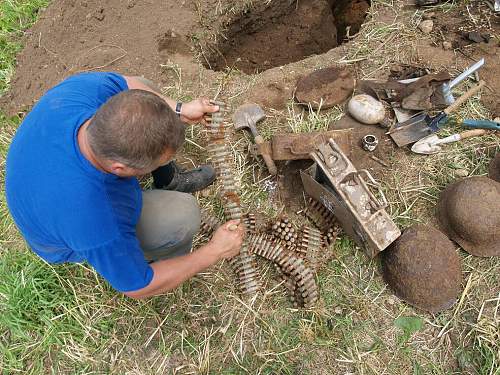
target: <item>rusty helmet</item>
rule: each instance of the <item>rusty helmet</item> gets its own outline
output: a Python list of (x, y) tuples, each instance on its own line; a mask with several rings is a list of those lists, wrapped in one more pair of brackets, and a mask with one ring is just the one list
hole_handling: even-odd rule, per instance
[(489, 165), (489, 170), (488, 177), (498, 182), (500, 182), (500, 153), (499, 151), (491, 161)]
[(500, 256), (500, 183), (486, 177), (475, 176), (460, 180), (450, 185), (441, 193), (437, 208), (437, 217), (442, 230), (453, 240), (458, 243), (461, 247), (472, 255), (484, 257), (493, 256)]
[(450, 308), (455, 302), (460, 292), (461, 280), (461, 270), (459, 257), (455, 249), (456, 247), (444, 234), (435, 228), (423, 225), (415, 225), (405, 230), (401, 236), (386, 250), (382, 254), (382, 267), (384, 279), (399, 298), (420, 309), (434, 313)]

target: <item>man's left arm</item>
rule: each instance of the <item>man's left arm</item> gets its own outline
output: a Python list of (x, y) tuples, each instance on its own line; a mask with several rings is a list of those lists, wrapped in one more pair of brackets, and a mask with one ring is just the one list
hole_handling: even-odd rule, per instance
[[(219, 107), (210, 103), (209, 99), (205, 98), (199, 98), (186, 103), (183, 103), (180, 110), (180, 117), (183, 122), (190, 124), (202, 123), (206, 124), (204, 117), (206, 113), (213, 113), (218, 111)], [(152, 82), (141, 77), (136, 77), (124, 76), (129, 89), (138, 89), (152, 92), (159, 96), (175, 111), (178, 103), (174, 100), (163, 95), (159, 91)]]

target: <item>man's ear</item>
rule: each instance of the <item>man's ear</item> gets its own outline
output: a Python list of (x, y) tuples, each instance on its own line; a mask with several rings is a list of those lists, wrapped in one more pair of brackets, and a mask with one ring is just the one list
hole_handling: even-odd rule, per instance
[(110, 165), (110, 172), (120, 177), (128, 177), (133, 176), (134, 170), (131, 168), (120, 162), (112, 161)]

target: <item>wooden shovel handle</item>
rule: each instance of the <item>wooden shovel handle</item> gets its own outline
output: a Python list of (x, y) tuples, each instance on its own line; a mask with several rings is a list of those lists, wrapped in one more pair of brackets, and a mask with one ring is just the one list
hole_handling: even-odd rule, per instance
[(276, 175), (277, 173), (277, 168), (270, 154), (261, 146), (264, 142), (264, 140), (262, 136), (258, 135), (255, 138), (255, 142), (258, 146), (259, 151), (264, 160), (265, 163), (271, 175)]
[(470, 89), (456, 100), (454, 103), (447, 107), (444, 111), (445, 114), (448, 115), (453, 112), (457, 109), (472, 96), (476, 94), (485, 84), (485, 81), (481, 80), (478, 84)]
[(461, 133), (460, 134), (460, 138), (461, 140), (474, 137), (483, 135), (489, 132), (485, 129), (475, 129), (473, 130), (465, 131)]

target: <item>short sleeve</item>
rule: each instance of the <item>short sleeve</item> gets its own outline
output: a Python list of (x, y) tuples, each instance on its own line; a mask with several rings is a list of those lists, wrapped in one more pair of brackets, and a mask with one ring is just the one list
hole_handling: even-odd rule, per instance
[(98, 96), (98, 100), (103, 104), (111, 97), (119, 93), (128, 89), (128, 86), (125, 79), (122, 75), (115, 73), (92, 73), (95, 74), (100, 75), (101, 80), (101, 84), (99, 86)]
[(153, 277), (153, 270), (145, 259), (137, 239), (130, 234), (129, 238), (120, 238), (113, 240), (106, 244), (83, 252), (88, 263), (104, 278), (110, 283), (113, 288), (119, 291), (124, 292), (134, 291), (146, 287), (151, 281)]
[(90, 110), (94, 112), (113, 96), (123, 91), (128, 90), (128, 86), (124, 77), (118, 73), (108, 72), (88, 72), (75, 75), (68, 78), (47, 92), (43, 99), (48, 101), (48, 105), (51, 109), (60, 111), (62, 108), (70, 106), (76, 108), (80, 111), (83, 109)]

